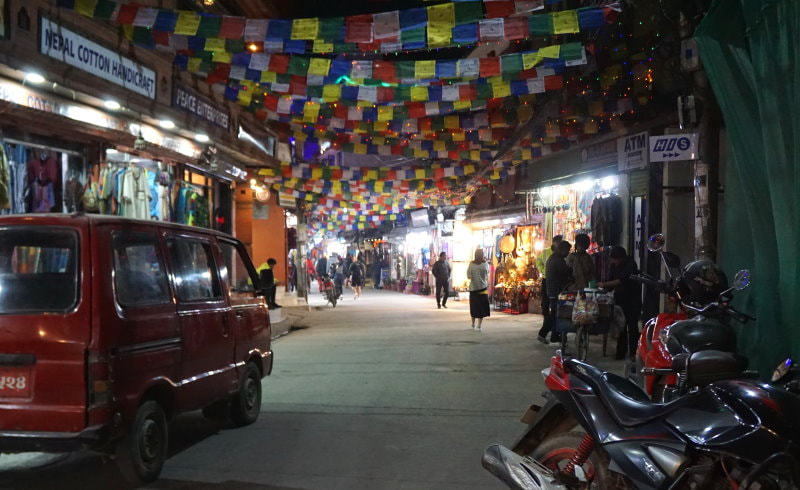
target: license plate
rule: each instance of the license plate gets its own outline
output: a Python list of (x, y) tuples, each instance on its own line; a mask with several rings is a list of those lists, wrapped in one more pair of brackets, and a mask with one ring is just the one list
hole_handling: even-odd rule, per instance
[(28, 368), (0, 368), (0, 398), (29, 398), (31, 391), (31, 370)]

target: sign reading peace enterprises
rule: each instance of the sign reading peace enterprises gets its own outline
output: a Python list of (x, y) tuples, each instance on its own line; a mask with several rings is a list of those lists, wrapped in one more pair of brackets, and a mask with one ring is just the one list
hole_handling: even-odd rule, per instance
[(99, 45), (74, 32), (47, 19), (42, 16), (40, 26), (40, 51), (44, 54), (142, 95), (154, 99), (156, 92), (156, 75), (154, 71), (146, 68), (134, 61)]
[(228, 130), (230, 118), (229, 112), (216, 107), (211, 101), (189, 89), (174, 83), (173, 106), (187, 111), (199, 118), (206, 121)]

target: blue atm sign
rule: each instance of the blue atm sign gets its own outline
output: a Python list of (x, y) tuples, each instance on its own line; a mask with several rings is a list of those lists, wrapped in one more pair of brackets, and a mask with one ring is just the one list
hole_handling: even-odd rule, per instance
[(649, 140), (650, 146), (650, 161), (665, 161), (694, 160), (698, 158), (697, 149), (697, 133), (691, 133), (689, 134), (678, 134), (658, 136), (651, 136)]

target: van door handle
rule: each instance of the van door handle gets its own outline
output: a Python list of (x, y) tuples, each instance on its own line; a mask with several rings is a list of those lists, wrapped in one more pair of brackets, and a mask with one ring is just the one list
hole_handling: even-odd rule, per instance
[(236, 315), (235, 313), (237, 319), (243, 319), (245, 315), (243, 311), (236, 311)]

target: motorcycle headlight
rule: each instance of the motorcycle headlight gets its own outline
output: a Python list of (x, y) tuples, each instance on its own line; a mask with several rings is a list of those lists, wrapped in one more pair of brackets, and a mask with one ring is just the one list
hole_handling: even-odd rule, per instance
[(660, 331), (658, 335), (659, 341), (665, 346), (666, 346), (669, 338), (670, 331), (670, 327), (666, 327)]

